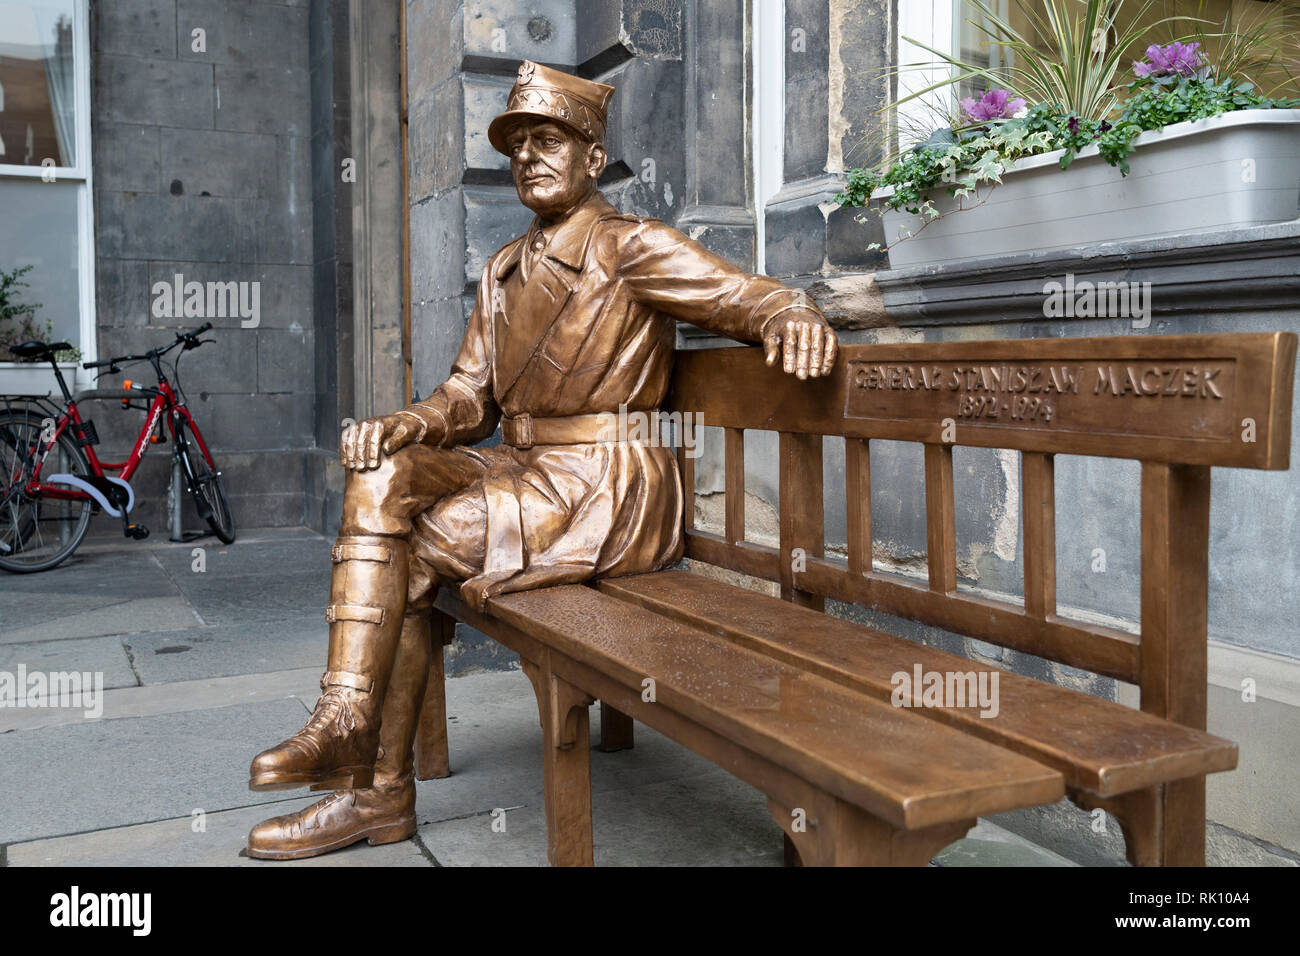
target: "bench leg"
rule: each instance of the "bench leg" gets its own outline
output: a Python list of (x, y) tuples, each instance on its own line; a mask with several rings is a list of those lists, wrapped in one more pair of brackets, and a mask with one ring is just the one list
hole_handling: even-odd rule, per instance
[(783, 865), (787, 867), (801, 867), (803, 864), (798, 852), (798, 850), (788, 832), (783, 832)]
[(433, 609), (433, 643), (428, 680), (417, 729), (416, 746), (416, 778), (420, 781), (450, 776), (447, 729), (444, 658), (443, 647), (454, 640), (455, 620), (441, 611)]
[(1206, 808), (1206, 786), (1205, 777), (1165, 783), (1161, 803), (1161, 819), (1162, 863), (1166, 866), (1194, 866), (1201, 867), (1205, 866)]
[(554, 866), (594, 866), (590, 770), (589, 707), (594, 698), (551, 673), (548, 660), (539, 665), (522, 659), (523, 669), (533, 684), (537, 696), (543, 733), (544, 786), (549, 861)]
[(601, 738), (600, 750), (604, 752), (613, 752), (632, 748), (634, 743), (634, 721), (629, 715), (617, 710), (604, 701), (600, 701)]
[[(768, 800), (769, 810), (794, 846), (800, 865), (815, 866), (925, 866), (945, 847), (963, 838), (977, 822), (973, 819), (913, 830), (899, 829), (869, 814), (860, 808), (830, 795), (819, 793), (811, 794), (803, 815), (796, 816), (795, 810), (772, 798)], [(801, 829), (797, 829), (794, 822), (801, 817)]]
[(1160, 866), (1164, 855), (1161, 846), (1161, 806), (1162, 788), (1156, 787), (1109, 797), (1102, 797), (1086, 791), (1070, 791), (1069, 796), (1072, 802), (1086, 811), (1102, 809), (1118, 820), (1125, 842), (1126, 857), (1131, 865), (1137, 867)]

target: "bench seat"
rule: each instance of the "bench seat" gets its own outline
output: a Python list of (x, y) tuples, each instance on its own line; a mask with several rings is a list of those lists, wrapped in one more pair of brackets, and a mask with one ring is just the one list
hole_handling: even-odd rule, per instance
[[(977, 816), (1052, 802), (1064, 796), (1063, 774), (1037, 761), (882, 702), (873, 695), (587, 586), (569, 585), (492, 598), (488, 614), (478, 613), (448, 591), (439, 596), (438, 607), (520, 652), (542, 702), (555, 697), (539, 680), (539, 668), (580, 691), (572, 708), (586, 715), (586, 704), (597, 698), (711, 758), (768, 794), (778, 819), (804, 804), (794, 780), (853, 806), (896, 830), (918, 830), (956, 824), (949, 842), (960, 837)], [(654, 680), (652, 700), (643, 699), (646, 678)], [(578, 735), (571, 732), (553, 743), (577, 743)], [(553, 715), (556, 723), (573, 720), (568, 712)], [(738, 752), (719, 760), (719, 748)]]
[(601, 591), (758, 652), (769, 658), (880, 700), (889, 701), (894, 688), (891, 677), (900, 671), (911, 675), (914, 665), (939, 673), (999, 670), (999, 711), (995, 717), (981, 717), (978, 705), (916, 708), (914, 712), (1030, 757), (1062, 772), (1068, 786), (1108, 797), (1176, 780), (1233, 769), (1238, 761), (1236, 743), (1090, 695), (989, 666), (871, 628), (689, 572), (669, 571), (600, 581)]

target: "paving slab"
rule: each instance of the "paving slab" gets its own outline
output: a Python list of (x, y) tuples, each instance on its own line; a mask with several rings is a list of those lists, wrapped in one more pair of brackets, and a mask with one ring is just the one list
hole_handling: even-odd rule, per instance
[(28, 674), (35, 672), (80, 672), (101, 673), (105, 689), (137, 686), (137, 680), (122, 642), (117, 636), (103, 638), (73, 639), (35, 643), (12, 643), (0, 644), (0, 670), (16, 674), (20, 665), (24, 665)]
[(58, 605), (45, 605), (45, 611), (24, 626), (4, 627), (0, 634), (0, 644), (21, 643), (187, 628), (204, 624), (184, 597), (177, 595), (123, 600), (105, 603), (105, 599), (59, 599)]
[[(296, 670), (106, 690), (102, 719), (111, 720), (209, 709), (268, 700), (296, 699), (309, 713), (319, 693), (320, 666)], [(0, 708), (0, 734), (15, 730), (26, 730), (80, 723), (85, 719), (82, 711), (69, 709), (28, 709)]]
[[(767, 811), (764, 795), (723, 771), (715, 771), (690, 778), (593, 794), (593, 832), (594, 858), (597, 866), (781, 866), (783, 862), (783, 833)], [(421, 826), (418, 837), (442, 866), (548, 866), (544, 806), (539, 803)]]
[[(329, 599), (330, 575), (327, 571), (312, 570), (280, 574), (192, 574), (187, 578), (178, 579), (178, 583), (190, 605), (203, 623), (209, 625), (239, 624), (251, 625), (312, 614), (321, 622)], [(164, 628), (149, 628), (156, 631)]]
[[(321, 536), (280, 541), (246, 542), (239, 540), (227, 546), (214, 541), (197, 541), (190, 548), (161, 549), (153, 553), (155, 559), (172, 574), (179, 585), (185, 588), (185, 582), (199, 575), (281, 575), (285, 573), (314, 571), (328, 579), (331, 567), (330, 554), (331, 540)], [(203, 550), (201, 564), (192, 551), (200, 546)], [(195, 570), (196, 566), (206, 568), (201, 572)]]
[(201, 866), (306, 868), (333, 867), (417, 867), (434, 865), (418, 843), (412, 839), (382, 846), (370, 846), (364, 842), (319, 857), (295, 861), (265, 861), (245, 856), (247, 833), (256, 823), (270, 816), (293, 812), (314, 802), (317, 796), (205, 814), (201, 817), (188, 817), (11, 845), (7, 849), (7, 866)]
[(935, 857), (934, 865), (944, 867), (1073, 867), (1079, 864), (981, 818), (965, 838), (947, 847)]
[[(121, 603), (130, 599), (124, 597), (81, 594), (53, 594), (41, 591), (21, 590), (13, 586), (13, 577), (0, 578), (0, 642), (7, 641), (12, 633), (69, 617), (75, 616), (79, 612), (92, 610), (114, 603)], [(26, 583), (24, 578), (18, 584)]]
[(328, 627), (321, 609), (290, 618), (253, 624), (241, 623), (132, 635), (122, 638), (131, 653), (136, 673), (145, 685), (249, 674), (262, 674), (315, 666), (318, 672), (325, 670), (328, 644)]
[(61, 565), (48, 571), (21, 575), (0, 571), (0, 610), (6, 609), (11, 593), (54, 595), (60, 607), (67, 598), (88, 597), (103, 603), (103, 598), (120, 599), (174, 595), (177, 591), (167, 571), (154, 557), (154, 552), (141, 546), (125, 543), (110, 551), (96, 551), (83, 546)]
[(186, 816), (197, 808), (210, 812), (284, 799), (285, 793), (254, 794), (247, 789), (248, 764), (255, 754), (284, 738), (284, 728), (301, 729), (307, 712), (298, 700), (279, 700), (133, 719), (91, 721), (0, 735), (0, 834), (1, 844)]

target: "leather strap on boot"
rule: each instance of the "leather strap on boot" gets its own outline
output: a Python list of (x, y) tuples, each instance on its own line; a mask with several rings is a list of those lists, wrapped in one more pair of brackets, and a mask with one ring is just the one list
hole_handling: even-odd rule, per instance
[(328, 686), (340, 686), (349, 687), (367, 693), (372, 693), (374, 686), (373, 679), (357, 674), (341, 671), (327, 671), (321, 676), (320, 685), (323, 692)]
[(331, 559), (334, 565), (330, 604), (325, 613), (331, 628), (328, 666), (321, 686), (343, 686), (369, 693), (382, 692), (388, 681), (404, 609), (408, 583), (409, 547), (405, 539), (375, 535), (340, 537), (331, 550)]

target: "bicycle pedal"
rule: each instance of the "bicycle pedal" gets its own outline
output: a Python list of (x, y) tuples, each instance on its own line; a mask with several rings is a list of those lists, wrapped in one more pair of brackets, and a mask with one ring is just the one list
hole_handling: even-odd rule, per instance
[(144, 526), (136, 524), (130, 524), (126, 526), (125, 535), (137, 540), (142, 540), (148, 537), (150, 533), (148, 528)]

